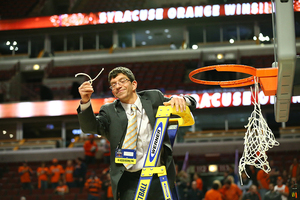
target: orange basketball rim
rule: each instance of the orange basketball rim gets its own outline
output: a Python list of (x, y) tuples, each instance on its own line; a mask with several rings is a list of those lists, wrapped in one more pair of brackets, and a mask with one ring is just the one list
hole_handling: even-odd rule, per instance
[[(277, 82), (278, 68), (260, 68), (256, 69), (256, 68), (244, 65), (234, 64), (228, 64), (224, 65), (216, 65), (205, 67), (199, 68), (192, 71), (189, 75), (190, 80), (196, 83), (208, 85), (219, 85), (224, 88), (236, 87), (240, 87), (254, 84), (255, 82), (255, 77), (257, 77), (261, 87), (263, 91), (266, 96), (271, 96), (276, 94), (277, 88)], [(250, 77), (242, 79), (226, 81), (212, 81), (200, 80), (193, 77), (196, 74), (207, 71), (211, 71), (212, 70), (216, 70), (222, 72), (238, 72), (248, 74), (253, 76), (250, 76)]]

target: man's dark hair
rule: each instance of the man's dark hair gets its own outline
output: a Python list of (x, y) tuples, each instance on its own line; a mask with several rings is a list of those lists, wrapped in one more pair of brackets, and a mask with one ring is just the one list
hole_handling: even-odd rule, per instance
[(111, 80), (112, 79), (118, 76), (118, 74), (122, 73), (123, 74), (127, 76), (132, 83), (135, 79), (135, 77), (131, 70), (125, 67), (119, 66), (121, 67), (117, 67), (110, 71), (109, 75), (108, 76), (108, 80), (109, 84)]
[(227, 178), (224, 182), (224, 184), (226, 184), (231, 185), (232, 181), (231, 183), (231, 179)]
[(212, 187), (214, 190), (218, 190), (219, 189), (219, 185), (217, 183), (213, 183)]

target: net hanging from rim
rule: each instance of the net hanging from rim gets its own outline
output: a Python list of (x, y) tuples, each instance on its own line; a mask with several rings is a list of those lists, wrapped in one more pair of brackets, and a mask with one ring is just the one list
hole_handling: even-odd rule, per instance
[[(266, 153), (269, 149), (279, 145), (264, 118), (261, 112), (261, 108), (258, 96), (259, 92), (259, 88), (258, 83), (260, 83), (262, 90), (266, 96), (276, 95), (277, 90), (278, 72), (278, 68), (256, 68), (244, 65), (236, 64), (228, 64), (224, 65), (217, 65), (199, 68), (190, 72), (189, 76), (190, 80), (196, 83), (208, 85), (218, 85), (224, 88), (239, 87), (251, 85), (255, 84), (254, 89), (251, 86), (251, 92), (253, 101), (254, 109), (249, 118), (248, 119), (248, 124), (245, 126), (246, 130), (244, 138), (244, 151), (239, 163), (238, 167), (241, 183), (243, 185), (241, 175), (243, 171), (249, 177), (246, 171), (246, 165), (252, 165), (263, 170), (267, 173), (271, 171), (267, 158), (268, 158)], [(214, 70), (222, 72), (237, 72), (251, 75), (250, 77), (231, 81), (207, 81), (194, 78), (193, 76), (199, 73)]]
[(268, 157), (266, 153), (269, 149), (280, 144), (276, 141), (271, 129), (270, 129), (263, 116), (261, 112), (261, 108), (258, 95), (259, 94), (259, 90), (257, 77), (255, 77), (255, 81), (254, 92), (251, 86), (251, 92), (253, 101), (254, 109), (249, 118), (248, 119), (248, 124), (244, 127), (248, 129), (245, 134), (244, 141), (244, 151), (242, 156), (239, 162), (239, 173), (241, 182), (243, 185), (241, 175), (244, 170), (249, 179), (249, 176), (246, 171), (246, 165), (252, 165), (263, 170), (267, 173), (271, 171), (268, 160), (267, 159)]

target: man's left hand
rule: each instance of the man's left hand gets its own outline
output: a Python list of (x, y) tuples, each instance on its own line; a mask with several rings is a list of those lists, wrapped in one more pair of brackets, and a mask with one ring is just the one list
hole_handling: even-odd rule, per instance
[(179, 111), (179, 107), (181, 112), (182, 112), (186, 110), (186, 102), (183, 96), (173, 96), (171, 100), (167, 102), (162, 103), (166, 106), (172, 105), (170, 106), (173, 108), (175, 106), (177, 112)]

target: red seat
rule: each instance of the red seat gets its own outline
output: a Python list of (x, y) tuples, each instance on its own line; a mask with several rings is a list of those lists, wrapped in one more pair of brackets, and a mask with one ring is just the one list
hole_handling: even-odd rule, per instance
[(77, 200), (86, 200), (88, 197), (88, 193), (80, 193), (82, 194), (77, 194)]
[(26, 196), (31, 195), (31, 190), (20, 190), (19, 193), (20, 196), (25, 196), (28, 197)]
[(66, 200), (76, 200), (76, 195), (78, 194), (72, 194), (71, 193), (63, 195), (63, 199)]
[(32, 191), (32, 195), (40, 195), (44, 194), (44, 191), (41, 189), (33, 189)]

